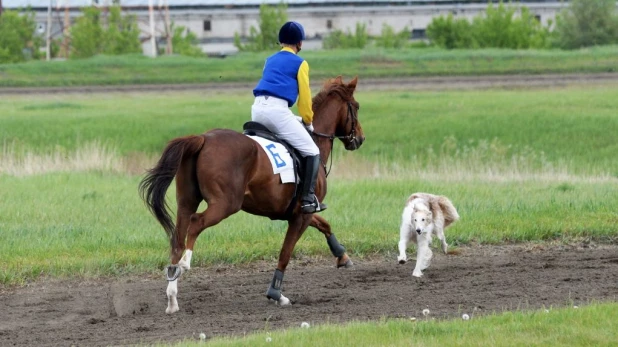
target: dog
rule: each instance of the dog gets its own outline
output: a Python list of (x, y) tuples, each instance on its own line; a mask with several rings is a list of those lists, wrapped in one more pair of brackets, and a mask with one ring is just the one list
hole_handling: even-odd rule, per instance
[(443, 230), (449, 226), (460, 218), (456, 209), (447, 197), (418, 192), (411, 195), (408, 199), (403, 210), (400, 228), (399, 254), (398, 259), (399, 264), (405, 264), (407, 261), (406, 250), (410, 240), (417, 244), (417, 255), (416, 264), (412, 275), (420, 278), (423, 274), (421, 271), (429, 267), (433, 254), (429, 246), (431, 244), (432, 234), (435, 234), (441, 242), (442, 251), (447, 254), (448, 247)]

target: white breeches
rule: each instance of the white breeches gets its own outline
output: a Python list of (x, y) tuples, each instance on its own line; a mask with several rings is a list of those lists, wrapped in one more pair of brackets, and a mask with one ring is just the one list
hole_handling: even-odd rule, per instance
[(305, 157), (319, 155), (319, 149), (303, 125), (297, 119), (293, 112), (288, 108), (288, 104), (285, 100), (270, 96), (257, 96), (252, 107), (252, 120), (261, 123), (295, 148)]

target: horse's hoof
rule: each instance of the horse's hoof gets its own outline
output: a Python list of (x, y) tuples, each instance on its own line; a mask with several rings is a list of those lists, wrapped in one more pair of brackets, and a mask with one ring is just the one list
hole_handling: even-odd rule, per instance
[(420, 272), (413, 272), (412, 276), (415, 277), (419, 278), (423, 276), (422, 272), (418, 271)]
[(401, 259), (397, 262), (400, 264), (405, 264), (407, 261), (405, 259)]
[[(345, 255), (340, 258), (338, 258), (337, 263), (337, 268), (345, 267), (346, 268), (350, 268), (354, 266), (354, 264), (350, 258), (346, 255)], [(341, 262), (343, 259), (343, 263)]]
[(166, 310), (166, 314), (172, 314), (178, 311), (179, 311), (179, 307), (177, 306), (175, 307), (168, 307)]
[(282, 294), (280, 298), (277, 302), (278, 305), (282, 306), (286, 306), (291, 305), (291, 301), (286, 297), (283, 295)]

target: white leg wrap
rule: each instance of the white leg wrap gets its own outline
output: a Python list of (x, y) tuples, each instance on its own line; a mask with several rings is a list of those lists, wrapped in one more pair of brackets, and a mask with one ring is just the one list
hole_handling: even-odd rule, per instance
[(177, 312), (179, 309), (177, 298), (178, 289), (177, 288), (177, 280), (173, 280), (168, 282), (167, 292), (168, 302), (168, 306), (166, 310), (166, 314), (171, 314)]
[(181, 268), (183, 271), (183, 272), (190, 269), (191, 260), (192, 254), (192, 250), (189, 250), (187, 249), (178, 264)]
[(281, 295), (281, 296), (277, 303), (281, 306), (286, 306), (291, 304), (290, 300), (286, 297), (283, 295)]

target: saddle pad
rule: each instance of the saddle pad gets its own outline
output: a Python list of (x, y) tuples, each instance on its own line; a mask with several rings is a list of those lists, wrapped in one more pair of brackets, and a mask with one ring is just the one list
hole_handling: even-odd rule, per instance
[(292, 183), (296, 182), (296, 177), (292, 157), (285, 147), (279, 143), (260, 137), (247, 135), (247, 136), (260, 144), (270, 160), (273, 170), (273, 174), (280, 174), (282, 184), (283, 183)]

